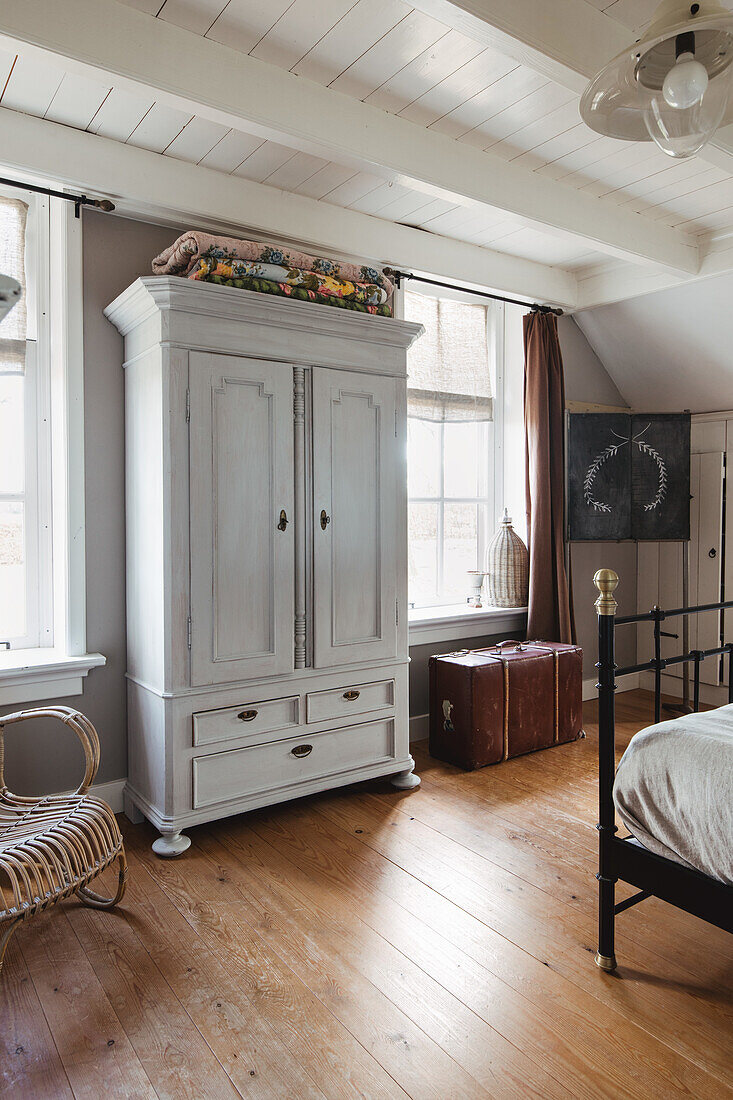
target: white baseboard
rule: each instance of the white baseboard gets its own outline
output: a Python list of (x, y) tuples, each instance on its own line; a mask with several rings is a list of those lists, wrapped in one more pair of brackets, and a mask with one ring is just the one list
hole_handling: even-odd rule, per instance
[(429, 735), (429, 713), (409, 717), (409, 737), (410, 743), (427, 739)]
[[(616, 678), (616, 687), (617, 693), (636, 689), (640, 687), (640, 673), (630, 673)], [(596, 699), (598, 694), (596, 685), (597, 678), (589, 679), (583, 681), (583, 686), (582, 697), (584, 701)]]
[[(126, 778), (98, 784), (93, 784), (88, 793), (102, 800), (107, 803), (115, 814), (123, 812), (123, 792), (127, 782)], [(68, 791), (63, 794), (72, 794), (72, 791)]]

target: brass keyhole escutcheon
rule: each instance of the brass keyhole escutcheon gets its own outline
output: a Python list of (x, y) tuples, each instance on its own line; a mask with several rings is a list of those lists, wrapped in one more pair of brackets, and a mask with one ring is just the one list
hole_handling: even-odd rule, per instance
[(294, 747), (291, 751), (292, 755), (297, 758), (303, 758), (309, 755), (312, 751), (313, 746), (309, 744), (302, 744)]
[(322, 509), (320, 515), (320, 525), (322, 530), (325, 531), (328, 525), (331, 521), (331, 517), (326, 513), (325, 509)]
[(289, 522), (287, 516), (286, 511), (282, 508), (279, 518), (279, 522), (277, 526), (280, 531), (285, 531), (288, 523)]

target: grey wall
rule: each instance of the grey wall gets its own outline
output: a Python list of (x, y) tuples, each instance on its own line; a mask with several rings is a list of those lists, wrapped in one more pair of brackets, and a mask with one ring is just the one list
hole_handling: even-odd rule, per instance
[(566, 392), (566, 399), (579, 402), (617, 406), (624, 406), (628, 404), (619, 391), (573, 317), (563, 315), (558, 322), (558, 331), (562, 350)]
[[(126, 661), (125, 602), (124, 421), (122, 339), (101, 310), (139, 275), (150, 274), (150, 260), (176, 237), (176, 231), (85, 210), (83, 226), (84, 349), (87, 614), (87, 645), (90, 652), (101, 652), (108, 659), (105, 667), (92, 670), (84, 682), (84, 696), (47, 701), (80, 707), (98, 728), (101, 745), (100, 782), (123, 777), (127, 774), (125, 665)], [(59, 723), (39, 723), (35, 726), (8, 727), (6, 780), (17, 793), (43, 793), (74, 788), (83, 774), (83, 754), (74, 737)]]
[[(621, 579), (618, 595), (620, 614), (632, 614), (636, 609), (637, 550), (634, 542), (594, 543), (571, 543), (570, 552), (571, 577), (578, 644), (584, 649), (584, 678), (593, 677), (597, 650), (597, 620), (593, 604), (597, 595), (593, 582), (593, 575), (601, 567), (613, 568)], [(571, 317), (561, 317), (558, 325), (563, 357), (567, 401), (627, 407), (627, 402), (619, 391), (582, 331)], [(625, 629), (618, 633), (618, 664), (629, 664), (635, 661), (636, 646), (634, 629)]]
[(718, 411), (733, 408), (733, 365), (730, 352), (730, 304), (733, 297), (733, 275), (727, 274), (576, 314), (577, 321), (616, 384), (633, 407), (640, 411), (678, 412), (687, 409), (693, 412)]

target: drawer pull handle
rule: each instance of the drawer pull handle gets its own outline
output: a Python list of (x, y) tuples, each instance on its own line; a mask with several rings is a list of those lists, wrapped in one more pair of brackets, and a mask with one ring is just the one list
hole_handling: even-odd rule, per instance
[(348, 701), (353, 701), (359, 698), (360, 694), (359, 690), (350, 690), (343, 693), (343, 698)]
[(238, 719), (244, 722), (248, 722), (253, 720), (257, 717), (258, 711), (254, 709), (249, 710), (244, 710), (238, 714)]
[(303, 758), (308, 756), (312, 751), (313, 746), (309, 744), (297, 745), (291, 750), (291, 754), (297, 758)]

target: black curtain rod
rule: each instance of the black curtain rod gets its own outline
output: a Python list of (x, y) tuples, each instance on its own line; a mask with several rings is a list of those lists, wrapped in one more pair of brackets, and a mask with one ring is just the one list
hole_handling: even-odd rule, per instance
[(387, 267), (383, 269), (385, 274), (394, 278), (398, 288), (400, 287), (402, 280), (412, 280), (435, 286), (510, 304), (515, 304), (526, 307), (533, 312), (552, 314), (559, 316), (563, 315), (563, 309), (537, 303), (529, 303), (513, 298), (482, 291), (470, 289), (442, 281), (428, 278)]
[(115, 210), (115, 206), (109, 199), (92, 199), (83, 194), (76, 195), (34, 185), (7, 178), (0, 177), (0, 184), (59, 198), (73, 202), (75, 207), (75, 217), (79, 219), (81, 206), (88, 205), (97, 208), (105, 212), (109, 212)]

